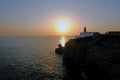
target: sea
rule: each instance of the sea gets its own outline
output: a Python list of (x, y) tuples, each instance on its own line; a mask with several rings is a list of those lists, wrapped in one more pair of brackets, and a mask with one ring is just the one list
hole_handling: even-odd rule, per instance
[(0, 80), (63, 80), (64, 78), (65, 73), (66, 75), (64, 68), (62, 64), (62, 55), (56, 54), (55, 53), (55, 48), (57, 48), (57, 45), (61, 43), (64, 47), (65, 42), (66, 42), (70, 39), (74, 37), (72, 36), (66, 36), (68, 37), (62, 36), (26, 36), (17, 36), (13, 37), (0, 37)]

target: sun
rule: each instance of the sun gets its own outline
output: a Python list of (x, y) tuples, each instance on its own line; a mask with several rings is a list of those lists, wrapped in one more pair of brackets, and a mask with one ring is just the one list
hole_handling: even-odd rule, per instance
[(64, 21), (59, 21), (57, 24), (57, 26), (60, 32), (64, 32), (68, 30), (68, 23), (67, 23)]
[(60, 19), (56, 21), (56, 23), (55, 27), (56, 31), (62, 34), (67, 34), (70, 30), (70, 22), (68, 20), (62, 19)]

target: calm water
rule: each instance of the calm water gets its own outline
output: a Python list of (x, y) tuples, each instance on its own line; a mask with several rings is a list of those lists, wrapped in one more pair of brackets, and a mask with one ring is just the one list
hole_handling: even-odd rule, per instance
[(64, 42), (71, 38), (73, 37), (70, 37), (35, 37), (0, 37), (0, 80), (62, 80), (63, 78), (64, 72), (65, 74), (64, 69), (62, 63), (62, 56), (58, 55), (55, 54), (54, 50), (57, 46), (59, 43), (63, 43), (64, 46)]

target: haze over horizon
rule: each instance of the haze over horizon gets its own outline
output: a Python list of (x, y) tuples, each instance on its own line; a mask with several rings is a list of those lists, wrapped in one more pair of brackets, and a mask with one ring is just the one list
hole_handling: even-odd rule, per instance
[[(34, 36), (45, 35), (78, 35), (82, 30), (83, 32), (83, 27), (86, 26), (88, 31), (95, 31), (103, 33), (107, 31), (120, 31), (120, 0), (0, 0), (0, 36), (9, 36), (30, 35)], [(63, 27), (67, 25), (70, 28), (66, 29), (61, 29), (60, 31), (59, 25), (60, 25)], [(53, 26), (57, 24), (58, 24), (57, 27), (58, 25), (57, 29)], [(55, 22), (58, 21), (59, 21), (59, 23)]]

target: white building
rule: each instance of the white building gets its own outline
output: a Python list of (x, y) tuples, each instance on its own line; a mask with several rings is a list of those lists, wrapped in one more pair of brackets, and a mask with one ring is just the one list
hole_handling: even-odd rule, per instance
[(97, 32), (87, 32), (86, 27), (84, 27), (84, 31), (79, 34), (81, 35), (75, 37), (78, 38), (82, 38), (87, 37), (96, 36), (100, 34)]

